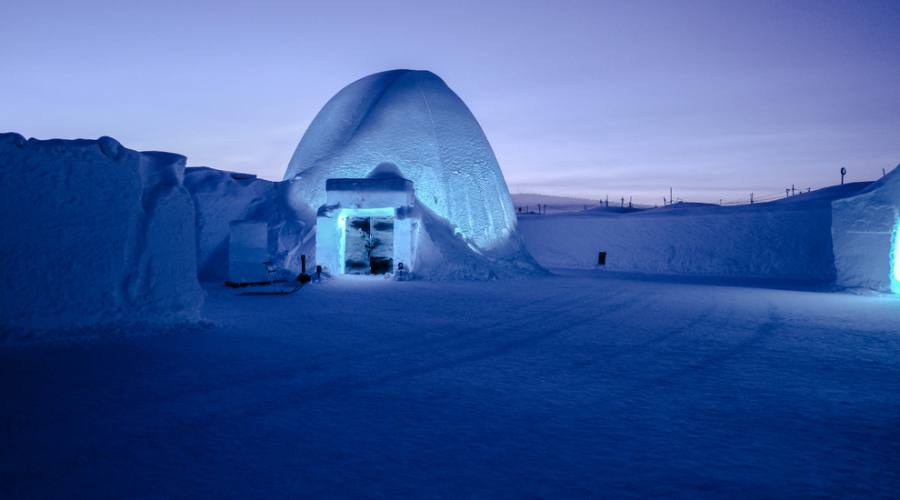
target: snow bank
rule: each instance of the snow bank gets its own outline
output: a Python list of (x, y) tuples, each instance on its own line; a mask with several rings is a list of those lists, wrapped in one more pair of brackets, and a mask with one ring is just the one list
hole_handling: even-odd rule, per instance
[(222, 171), (206, 167), (191, 167), (186, 169), (184, 184), (190, 193), (197, 210), (197, 257), (200, 281), (223, 281), (228, 279), (229, 260), (228, 256), (230, 227), (231, 222), (247, 220), (268, 222), (268, 247), (271, 260), (278, 266), (299, 273), (300, 256), (304, 249), (311, 251), (311, 246), (303, 247), (303, 243), (314, 234), (309, 231), (314, 226), (315, 214), (289, 207), (286, 196), (287, 184), (258, 179), (253, 175)]
[(132, 151), (107, 136), (96, 140), (26, 140), (19, 134), (0, 134), (0, 226), (4, 235), (0, 247), (0, 274), (5, 280), (0, 292), (0, 320), (6, 326), (29, 328), (75, 327), (119, 320), (138, 321), (171, 321), (197, 318), (204, 297), (197, 280), (194, 217), (194, 210), (189, 193), (182, 186), (185, 158), (171, 153)]
[(832, 235), (834, 243), (835, 265), (837, 273), (836, 283), (840, 286), (850, 288), (861, 288), (887, 292), (900, 293), (900, 229), (900, 166), (855, 196), (834, 201), (832, 205), (833, 210)]
[(461, 234), (445, 219), (430, 210), (421, 203), (417, 203), (416, 207), (421, 223), (420, 233), (417, 242), (416, 258), (413, 275), (417, 278), (435, 281), (452, 280), (475, 280), (508, 279), (530, 276), (542, 275), (546, 273), (526, 251), (505, 255), (494, 252), (484, 252), (474, 245), (467, 243)]
[[(733, 207), (698, 205), (674, 206), (631, 213), (615, 213), (596, 210), (580, 214), (521, 217), (519, 226), (530, 252), (542, 266), (556, 268), (599, 269), (624, 272), (798, 282), (829, 283), (836, 278), (831, 238), (831, 200), (858, 192), (866, 185), (862, 183), (796, 196), (782, 202)], [(598, 267), (598, 254), (607, 251), (606, 264)]]

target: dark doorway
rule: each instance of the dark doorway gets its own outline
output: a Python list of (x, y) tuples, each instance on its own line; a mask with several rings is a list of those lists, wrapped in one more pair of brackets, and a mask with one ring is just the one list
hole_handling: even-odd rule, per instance
[(345, 252), (345, 274), (376, 275), (390, 273), (393, 269), (393, 234), (394, 226), (393, 217), (348, 217), (346, 225)]

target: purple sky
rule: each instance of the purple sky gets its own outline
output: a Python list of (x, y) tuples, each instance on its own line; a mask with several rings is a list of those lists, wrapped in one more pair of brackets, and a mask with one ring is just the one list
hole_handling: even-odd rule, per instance
[(683, 199), (715, 201), (781, 192), (785, 186), (820, 187), (838, 182), (840, 166), (848, 166), (850, 180), (874, 179), (900, 162), (900, 3), (896, 1), (830, 1), (502, 2), (495, 1), (391, 2), (193, 2), (141, 2), (12, 2), (5, 5), (0, 23), (0, 129), (42, 138), (114, 136), (130, 148), (165, 150), (187, 155), (190, 164), (253, 172), (279, 180), (302, 133), (322, 105), (343, 86), (370, 73), (397, 68), (430, 69), (439, 75), (462, 97), (485, 128), (512, 191), (616, 198), (633, 194), (635, 200), (658, 202), (671, 185)]

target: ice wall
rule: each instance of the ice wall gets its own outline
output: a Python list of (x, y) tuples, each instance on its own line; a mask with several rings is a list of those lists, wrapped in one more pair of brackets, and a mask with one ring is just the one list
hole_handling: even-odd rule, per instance
[(862, 192), (852, 197), (832, 202), (833, 214), (832, 232), (834, 243), (835, 265), (837, 273), (836, 283), (841, 287), (868, 289), (886, 292), (900, 293), (900, 263), (898, 263), (897, 232), (900, 225), (900, 166)]
[(28, 328), (74, 327), (121, 320), (173, 321), (197, 318), (204, 295), (197, 281), (194, 210), (190, 196), (182, 185), (185, 157), (169, 153), (132, 151), (107, 136), (96, 140), (26, 140), (19, 134), (0, 134), (0, 230), (0, 275), (5, 280), (0, 290), (0, 321), (5, 326)]
[(196, 206), (197, 214), (197, 256), (200, 281), (224, 281), (228, 279), (229, 259), (228, 255), (230, 227), (231, 222), (243, 220), (264, 221), (268, 223), (268, 245), (272, 260), (279, 266), (299, 273), (299, 257), (304, 252), (312, 252), (314, 248), (313, 233), (308, 232), (315, 226), (315, 212), (304, 209), (303, 204), (298, 204), (299, 210), (288, 205), (286, 197), (287, 183), (278, 183), (260, 179), (252, 175), (222, 171), (206, 167), (190, 167), (186, 169), (184, 182)]
[(316, 209), (325, 202), (325, 181), (329, 178), (362, 178), (377, 165), (386, 162), (394, 163), (406, 178), (414, 182), (417, 198), (438, 215), (451, 223), (466, 240), (483, 251), (513, 254), (521, 250), (521, 241), (516, 234), (516, 218), (506, 184), (491, 148), (479, 124), (464, 103), (439, 77), (428, 71), (395, 70), (372, 75), (350, 84), (331, 99), (318, 114), (301, 140), (289, 164), (284, 178), (292, 181), (292, 197), (312, 209)]
[[(542, 265), (553, 268), (598, 269), (621, 272), (719, 278), (738, 281), (795, 283), (827, 285), (833, 282), (836, 274), (831, 232), (831, 200), (860, 191), (865, 183), (795, 197), (779, 202), (736, 207), (703, 206), (663, 208), (628, 214), (595, 212), (577, 214), (522, 217), (519, 226), (530, 252)], [(597, 266), (598, 251), (607, 251), (606, 266)]]
[(229, 281), (235, 283), (258, 283), (272, 280), (269, 275), (267, 267), (265, 263), (269, 261), (268, 236), (268, 224), (264, 221), (236, 221), (231, 223), (228, 255), (229, 259), (228, 270)]

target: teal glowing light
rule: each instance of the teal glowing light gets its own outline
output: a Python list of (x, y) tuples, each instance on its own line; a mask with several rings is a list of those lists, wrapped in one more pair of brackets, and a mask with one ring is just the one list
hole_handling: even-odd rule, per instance
[(893, 231), (892, 238), (891, 261), (891, 289), (893, 293), (900, 294), (900, 219), (898, 219)]

